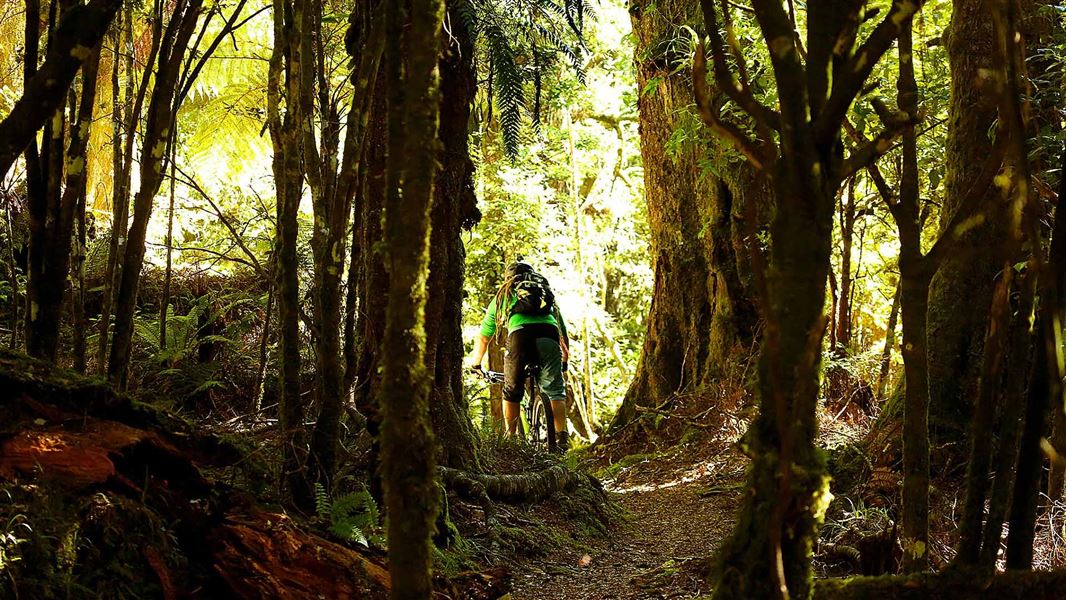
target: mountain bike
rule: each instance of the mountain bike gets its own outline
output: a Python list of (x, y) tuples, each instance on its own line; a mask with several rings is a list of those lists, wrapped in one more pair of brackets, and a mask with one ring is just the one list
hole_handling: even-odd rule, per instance
[[(519, 427), (523, 429), (521, 433), (525, 438), (526, 432), (523, 425), (528, 426), (528, 435), (527, 439), (533, 446), (539, 446), (546, 443), (548, 451), (554, 452), (557, 447), (553, 410), (550, 402), (544, 398), (539, 385), (540, 365), (534, 363), (526, 366), (526, 391), (530, 401), (525, 404), (524, 409), (525, 425), (520, 420)], [(473, 368), (474, 373), (491, 384), (502, 384), (504, 380), (504, 373), (495, 371), (487, 371), (480, 368)]]

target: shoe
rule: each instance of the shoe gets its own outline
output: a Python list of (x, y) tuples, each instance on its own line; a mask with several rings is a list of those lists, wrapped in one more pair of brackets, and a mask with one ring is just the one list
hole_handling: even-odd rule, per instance
[(558, 453), (563, 453), (567, 452), (570, 448), (570, 443), (569, 434), (567, 431), (563, 431), (556, 434), (556, 445)]

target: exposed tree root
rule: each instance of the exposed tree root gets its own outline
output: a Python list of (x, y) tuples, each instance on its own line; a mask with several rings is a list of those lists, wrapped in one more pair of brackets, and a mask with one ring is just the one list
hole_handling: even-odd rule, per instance
[(602, 491), (602, 487), (595, 478), (572, 470), (560, 465), (556, 465), (540, 471), (531, 473), (500, 475), (467, 472), (447, 467), (439, 467), (441, 478), (445, 485), (471, 500), (484, 504), (485, 498), (508, 503), (535, 503), (544, 500), (558, 492), (569, 491), (583, 484)]

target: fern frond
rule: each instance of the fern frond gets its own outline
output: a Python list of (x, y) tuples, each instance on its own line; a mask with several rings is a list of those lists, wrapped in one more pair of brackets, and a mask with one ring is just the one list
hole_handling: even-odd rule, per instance
[(525, 105), (524, 86), (524, 75), (516, 60), (515, 53), (508, 38), (499, 27), (491, 27), (485, 30), (485, 35), (493, 57), (493, 71), (495, 92), (505, 149), (508, 155), (513, 158), (518, 155), (522, 111)]
[(564, 40), (552, 30), (537, 23), (536, 27), (542, 38), (555, 50), (565, 56), (573, 69), (578, 80), (584, 85), (586, 82), (586, 74), (584, 68), (584, 61), (580, 47), (572, 47)]
[(332, 514), (332, 504), (328, 494), (324, 486), (320, 483), (316, 482), (314, 486), (315, 506), (318, 517), (324, 520), (331, 520)]

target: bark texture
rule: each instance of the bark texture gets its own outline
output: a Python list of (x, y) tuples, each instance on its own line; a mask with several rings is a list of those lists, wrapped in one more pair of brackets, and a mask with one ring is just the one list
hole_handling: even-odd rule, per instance
[(442, 39), (443, 1), (437, 0), (386, 3), (387, 32), (385, 58), (388, 95), (388, 143), (386, 211), (384, 229), (389, 279), (384, 339), (381, 350), (382, 384), (379, 395), (381, 414), (381, 474), (388, 515), (388, 551), (394, 600), (428, 598), (432, 595), (432, 563), (431, 538), (438, 509), (439, 493), (436, 483), (435, 448), (428, 403), (429, 388), (432, 378), (425, 365), (426, 352), (425, 315), (432, 205), (439, 147), (437, 140), (440, 94), (437, 66)]
[(736, 358), (752, 348), (758, 317), (743, 265), (747, 258), (745, 219), (759, 212), (750, 209), (768, 195), (765, 186), (757, 185), (749, 167), (723, 166), (725, 180), (704, 172), (699, 163), (707, 150), (698, 144), (685, 145), (672, 155), (666, 146), (680, 123), (679, 112), (692, 103), (692, 84), (686, 73), (674, 73), (683, 57), (672, 43), (681, 26), (699, 23), (699, 5), (693, 0), (667, 0), (655, 3), (641, 0), (630, 7), (636, 41), (637, 89), (648, 90), (639, 97), (640, 134), (655, 281), (644, 344), (635, 377), (610, 428), (616, 430), (636, 418), (638, 407), (657, 407), (678, 391), (698, 389), (721, 375)]
[(473, 39), (459, 10), (469, 0), (447, 0), (446, 9), (451, 27), (449, 36), (445, 36), (440, 65), (441, 90), (439, 138), (442, 144), (438, 160), (440, 165), (435, 187), (431, 219), (428, 295), (432, 300), (426, 306), (426, 366), (433, 374), (430, 398), (431, 415), (439, 449), (439, 460), (442, 465), (468, 470), (478, 470), (475, 436), (462, 387), (462, 365), (464, 357), (462, 334), (463, 283), (465, 278), (465, 251), (461, 235), (480, 219), (473, 183), (474, 166), (469, 154), (469, 127), (471, 106), (477, 92)]
[[(284, 441), (283, 476), (287, 487), (297, 505), (310, 508), (313, 499), (306, 471), (307, 450), (303, 422), (306, 409), (301, 396), (300, 304), (297, 246), (299, 206), (303, 188), (303, 173), (300, 154), (301, 140), (301, 125), (311, 109), (300, 92), (302, 63), (300, 59), (299, 46), (292, 37), (306, 30), (310, 2), (299, 0), (290, 6), (283, 0), (275, 0), (273, 12), (275, 43), (270, 60), (268, 86), (268, 122), (273, 148), (272, 170), (275, 178), (277, 223), (274, 254), (274, 270), (279, 322), (279, 423)], [(282, 114), (282, 96), (285, 103)]]
[(559, 492), (564, 492), (575, 488), (583, 484), (601, 489), (596, 479), (560, 465), (555, 465), (544, 470), (531, 473), (497, 475), (467, 472), (456, 469), (445, 467), (439, 469), (442, 481), (447, 485), (455, 488), (468, 497), (477, 497), (484, 493), (489, 499), (513, 503), (538, 503)]
[[(973, 409), (973, 400), (978, 394), (978, 381), (995, 275), (999, 265), (989, 248), (997, 247), (1002, 236), (988, 219), (965, 233), (955, 251), (945, 258), (931, 283), (928, 316), (928, 352), (931, 428), (955, 438), (962, 436)], [(996, 116), (996, 96), (986, 80), (993, 67), (993, 33), (985, 2), (981, 0), (953, 0), (953, 15), (946, 42), (951, 70), (951, 92), (945, 160), (945, 198), (941, 213), (941, 230), (945, 231), (950, 218), (978, 180), (986, 158), (993, 153), (991, 136)], [(989, 206), (997, 201), (995, 187), (989, 187), (976, 202), (981, 206)]]
[[(374, 88), (384, 45), (384, 20), (377, 6), (353, 12), (346, 41), (350, 55), (357, 66), (352, 75), (352, 100), (348, 108), (344, 139), (341, 145), (339, 109), (332, 100), (336, 92), (329, 89), (324, 52), (320, 44), (313, 47), (308, 42), (304, 51), (316, 56), (319, 113), (329, 116), (322, 121), (317, 147), (313, 137), (304, 136), (305, 169), (310, 184), (315, 217), (312, 238), (314, 273), (313, 306), (315, 321), (316, 394), (319, 412), (311, 442), (311, 472), (319, 481), (328, 487), (336, 471), (341, 419), (349, 388), (345, 386), (341, 333), (341, 286), (350, 216), (365, 165), (360, 159), (365, 145)], [(317, 2), (312, 24), (316, 40), (322, 36), (322, 7)]]

